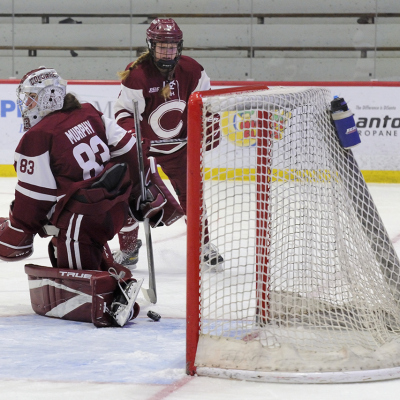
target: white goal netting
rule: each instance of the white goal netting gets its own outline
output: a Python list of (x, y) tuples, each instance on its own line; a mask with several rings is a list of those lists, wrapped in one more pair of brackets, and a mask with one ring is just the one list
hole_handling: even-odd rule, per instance
[[(332, 97), (329, 90), (322, 88), (278, 88), (265, 91), (203, 97), (204, 142), (201, 157), (202, 197), (200, 255), (200, 334), (195, 363), (198, 371), (240, 371), (299, 374), (381, 370), (400, 366), (400, 262), (387, 234), (352, 152), (341, 148), (330, 120), (329, 107)], [(224, 271), (215, 273), (202, 261), (208, 248), (201, 244), (207, 241), (206, 235), (224, 258)], [(218, 147), (207, 151), (210, 131), (216, 127), (214, 115), (219, 114), (221, 139)], [(238, 376), (233, 372), (227, 376)]]

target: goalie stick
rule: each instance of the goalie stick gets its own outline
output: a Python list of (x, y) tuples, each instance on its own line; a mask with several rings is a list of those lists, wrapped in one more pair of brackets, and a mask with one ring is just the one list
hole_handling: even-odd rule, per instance
[[(147, 252), (148, 265), (149, 277), (149, 289), (141, 288), (145, 299), (156, 305), (157, 300), (156, 287), (152, 241), (151, 237), (150, 226), (149, 218), (145, 218), (143, 222), (144, 224), (146, 242)], [(142, 141), (140, 126), (140, 123), (138, 107), (138, 102), (134, 100), (133, 105), (137, 146), (140, 180), (141, 182), (142, 198), (144, 201), (146, 198), (146, 192), (145, 177), (143, 156)]]

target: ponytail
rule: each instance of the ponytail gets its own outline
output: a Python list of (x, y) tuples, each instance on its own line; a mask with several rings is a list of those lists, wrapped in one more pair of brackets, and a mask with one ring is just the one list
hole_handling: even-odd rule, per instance
[(72, 110), (74, 109), (78, 109), (82, 108), (82, 106), (78, 99), (76, 98), (74, 94), (68, 92), (64, 98), (64, 101), (63, 106), (61, 110), (64, 111)]
[(171, 93), (170, 82), (173, 78), (175, 68), (174, 68), (168, 72), (167, 78), (167, 82), (165, 86), (158, 91), (159, 95), (165, 99), (163, 100), (168, 100), (170, 97)]
[(168, 100), (170, 98), (171, 92), (169, 81), (164, 87), (159, 90), (159, 95), (165, 99), (163, 100)]
[[(147, 50), (147, 51), (141, 54), (136, 60), (132, 62), (126, 70), (117, 72), (118, 77), (121, 79), (121, 82), (124, 82), (128, 77), (131, 71), (135, 69), (138, 65), (151, 58), (151, 55), (149, 50)], [(167, 84), (162, 88), (158, 92), (160, 96), (164, 98), (164, 100), (168, 100), (170, 97), (171, 93), (171, 89), (169, 83), (170, 80), (172, 80), (173, 74), (175, 67), (173, 70), (169, 71), (168, 75)]]
[(150, 58), (150, 53), (147, 49), (147, 51), (143, 53), (134, 61), (130, 64), (129, 68), (123, 71), (121, 71), (117, 72), (118, 77), (120, 78), (122, 82), (126, 80), (133, 69), (137, 68), (137, 66), (149, 58)]

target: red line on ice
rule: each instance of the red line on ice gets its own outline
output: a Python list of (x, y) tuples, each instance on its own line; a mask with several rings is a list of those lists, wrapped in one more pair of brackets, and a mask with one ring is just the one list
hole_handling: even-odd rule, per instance
[(194, 378), (190, 376), (186, 376), (178, 381), (166, 387), (159, 392), (155, 394), (147, 400), (162, 400), (169, 396), (171, 394), (179, 389), (191, 380)]
[(392, 239), (392, 242), (393, 244), (399, 241), (400, 239), (400, 234), (397, 235), (397, 236)]

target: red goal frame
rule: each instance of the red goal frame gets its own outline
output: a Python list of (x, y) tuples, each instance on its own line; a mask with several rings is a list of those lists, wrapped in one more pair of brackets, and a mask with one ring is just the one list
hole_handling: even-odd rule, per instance
[[(252, 85), (222, 89), (195, 92), (190, 96), (188, 104), (188, 138), (187, 157), (188, 161), (187, 166), (187, 225), (189, 229), (187, 231), (187, 295), (186, 354), (186, 370), (187, 374), (192, 375), (196, 374), (195, 360), (200, 329), (200, 311), (199, 278), (200, 274), (199, 263), (201, 250), (199, 245), (201, 238), (201, 232), (200, 219), (202, 203), (200, 195), (202, 191), (201, 178), (201, 149), (203, 121), (202, 107), (203, 101), (203, 97), (218, 96), (219, 95), (257, 91), (270, 89), (266, 84), (255, 84)], [(264, 288), (267, 284), (265, 271), (260, 271), (263, 275), (263, 283), (257, 291)], [(269, 301), (260, 295), (256, 296), (263, 302)], [(264, 243), (258, 243), (258, 246), (264, 247)], [(259, 154), (262, 158), (266, 154)], [(268, 241), (268, 236), (263, 237)], [(264, 195), (268, 198), (268, 192)], [(267, 200), (258, 198), (258, 202), (261, 200)], [(264, 208), (263, 213), (268, 212)], [(261, 182), (257, 184), (266, 184)]]

